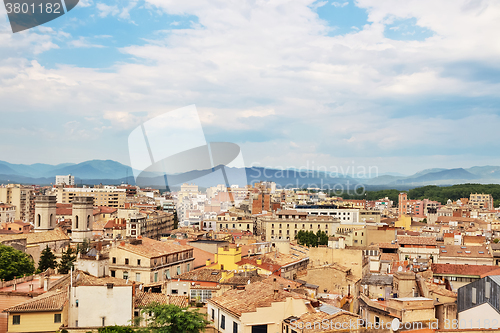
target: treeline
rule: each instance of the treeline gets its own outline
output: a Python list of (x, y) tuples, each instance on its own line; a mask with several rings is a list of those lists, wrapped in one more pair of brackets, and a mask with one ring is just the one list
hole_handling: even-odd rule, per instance
[(438, 201), (442, 204), (446, 204), (448, 199), (455, 201), (461, 198), (469, 198), (471, 193), (477, 193), (492, 194), (494, 201), (494, 206), (497, 207), (500, 205), (500, 184), (457, 184), (459, 185), (445, 186), (439, 186), (431, 185), (415, 188), (408, 191), (402, 191), (394, 189), (388, 189), (376, 191), (367, 191), (363, 193), (359, 189), (357, 194), (352, 191), (348, 193), (339, 194), (329, 193), (333, 196), (339, 196), (345, 199), (376, 200), (382, 198), (387, 197), (394, 202), (394, 206), (398, 204), (398, 197), (399, 193), (404, 192), (408, 193), (408, 199), (421, 200), (427, 198), (431, 200)]

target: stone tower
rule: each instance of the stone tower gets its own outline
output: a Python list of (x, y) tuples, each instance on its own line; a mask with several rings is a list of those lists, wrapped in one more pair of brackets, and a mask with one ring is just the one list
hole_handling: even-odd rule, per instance
[(46, 196), (42, 195), (36, 197), (35, 202), (35, 232), (43, 232), (54, 229), (56, 225), (56, 203), (57, 201), (56, 196)]
[(85, 239), (91, 240), (92, 238), (93, 220), (94, 222), (93, 213), (93, 197), (81, 196), (75, 196), (72, 201), (72, 229), (71, 234), (72, 242), (81, 242)]

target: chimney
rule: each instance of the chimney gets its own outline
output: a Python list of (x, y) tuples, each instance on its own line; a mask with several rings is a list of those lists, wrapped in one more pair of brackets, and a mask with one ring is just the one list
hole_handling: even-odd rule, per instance
[(34, 288), (32, 283), (30, 284), (29, 285), (29, 291), (32, 292)]
[(45, 278), (41, 275), (40, 274), (38, 278), (39, 282), (39, 289), (42, 289), (44, 285), (43, 278)]
[(208, 259), (206, 261), (206, 266), (210, 266), (211, 265), (211, 261), (212, 260)]
[(49, 277), (45, 277), (44, 280), (44, 286), (43, 284), (44, 291), (46, 291), (47, 293), (48, 289), (49, 281)]
[(132, 297), (135, 297), (136, 293), (136, 283), (134, 280), (132, 283)]
[(13, 289), (11, 290), (16, 291), (17, 290), (17, 286), (15, 281), (14, 279), (14, 284), (12, 285)]

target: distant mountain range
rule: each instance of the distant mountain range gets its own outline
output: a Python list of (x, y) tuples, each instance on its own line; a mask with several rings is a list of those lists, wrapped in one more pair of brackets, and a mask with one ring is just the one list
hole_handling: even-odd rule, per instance
[[(409, 176), (402, 175), (397, 173), (387, 173), (373, 178), (365, 179), (334, 175), (325, 172), (311, 171), (301, 171), (293, 169), (284, 170), (256, 167), (245, 169), (249, 183), (264, 180), (273, 181), (282, 186), (291, 186), (295, 187), (308, 185), (327, 186), (340, 185), (344, 186), (348, 184), (353, 186), (361, 184), (371, 188), (409, 188), (428, 185), (450, 185), (464, 183), (500, 184), (500, 166), (477, 166), (466, 169), (462, 168), (448, 169), (436, 168), (423, 170)], [(68, 163), (53, 165), (39, 163), (30, 165), (16, 164), (0, 161), (0, 183), (16, 183), (46, 185), (54, 183), (56, 175), (74, 175), (78, 184), (94, 185), (98, 183), (116, 185), (123, 183), (136, 184), (131, 167), (112, 160), (92, 160), (76, 164)], [(194, 170), (181, 174), (167, 176), (169, 181), (177, 183), (188, 182), (193, 182), (202, 187), (212, 186), (221, 183), (220, 177), (205, 170)], [(165, 177), (159, 173), (145, 172), (140, 179), (138, 185), (160, 187), (165, 185)], [(228, 179), (235, 179), (243, 170), (238, 168), (226, 168)]]

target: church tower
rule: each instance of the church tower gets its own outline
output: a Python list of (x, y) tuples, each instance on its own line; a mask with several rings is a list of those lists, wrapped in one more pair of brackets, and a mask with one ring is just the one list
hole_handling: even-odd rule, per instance
[(47, 196), (41, 195), (36, 197), (35, 202), (35, 232), (43, 232), (55, 229), (56, 223), (56, 203), (57, 201), (56, 196)]
[(72, 242), (83, 242), (84, 239), (91, 240), (92, 238), (93, 223), (94, 219), (93, 214), (93, 197), (81, 196), (75, 196), (72, 201), (72, 229), (71, 234)]

